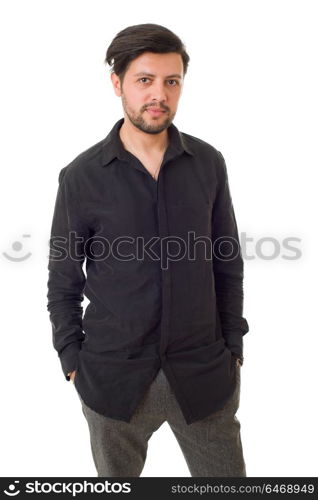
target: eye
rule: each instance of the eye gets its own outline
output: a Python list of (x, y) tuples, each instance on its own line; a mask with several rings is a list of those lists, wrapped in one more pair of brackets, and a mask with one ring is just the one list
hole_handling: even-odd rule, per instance
[[(149, 80), (149, 78), (145, 77), (140, 78), (138, 81), (145, 80)], [(146, 82), (141, 82), (144, 83)]]
[[(174, 82), (174, 84), (168, 86), (174, 86), (179, 85), (179, 81), (174, 79), (166, 80), (169, 82)], [(142, 77), (138, 79), (138, 82), (144, 83), (148, 83), (144, 81), (147, 80), (151, 80), (147, 77)]]

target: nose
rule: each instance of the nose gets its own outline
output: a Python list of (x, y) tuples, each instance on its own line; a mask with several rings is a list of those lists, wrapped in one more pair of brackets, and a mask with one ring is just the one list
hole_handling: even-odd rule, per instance
[(154, 82), (151, 86), (151, 100), (155, 100), (159, 102), (164, 101), (166, 101), (166, 91), (164, 83), (157, 81), (159, 82)]

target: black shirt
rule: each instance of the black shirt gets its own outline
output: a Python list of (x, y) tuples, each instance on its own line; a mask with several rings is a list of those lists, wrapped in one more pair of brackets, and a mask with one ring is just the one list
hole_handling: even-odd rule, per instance
[[(121, 118), (113, 127), (107, 137), (80, 154), (59, 172), (59, 184), (51, 228), (47, 303), (53, 334), (53, 344), (58, 353), (64, 375), (70, 381), (68, 373), (77, 369), (74, 381), (76, 389), (86, 404), (101, 415), (129, 422), (138, 404), (161, 366), (175, 394), (187, 424), (203, 418), (223, 407), (235, 388), (235, 354), (243, 356), (243, 336), (250, 329), (243, 315), (243, 262), (224, 158), (218, 150), (203, 140), (182, 132), (173, 124), (167, 129), (169, 140), (157, 181), (134, 155), (125, 149), (118, 132), (125, 119)], [(82, 303), (85, 294), (89, 301), (83, 317)]]

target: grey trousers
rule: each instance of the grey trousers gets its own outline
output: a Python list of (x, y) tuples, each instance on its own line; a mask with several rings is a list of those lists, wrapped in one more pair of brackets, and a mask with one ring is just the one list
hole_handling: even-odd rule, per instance
[(88, 407), (79, 395), (82, 406), (82, 410), (88, 424), (92, 454), (98, 477), (114, 477), (118, 476), (139, 477), (143, 469), (147, 454), (148, 442), (154, 432), (159, 429), (162, 424), (167, 421), (177, 440), (187, 464), (192, 477), (246, 477), (246, 471), (240, 433), (240, 423), (235, 414), (239, 407), (241, 367), (240, 365), (236, 367), (237, 382), (235, 391), (222, 410), (217, 411), (203, 419), (188, 425), (185, 421), (182, 413), (168, 381), (161, 368), (135, 412), (129, 423), (119, 420), (106, 417), (97, 413)]

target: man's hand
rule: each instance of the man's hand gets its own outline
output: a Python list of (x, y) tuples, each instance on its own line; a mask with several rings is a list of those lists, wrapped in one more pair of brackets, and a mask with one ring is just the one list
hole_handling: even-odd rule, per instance
[(236, 353), (232, 352), (232, 356), (235, 360), (236, 366), (242, 366), (243, 364), (244, 357), (242, 356), (240, 356)]
[(68, 372), (68, 376), (70, 376), (70, 378), (74, 384), (74, 382), (76, 371), (76, 370), (73, 371), (69, 373)]

